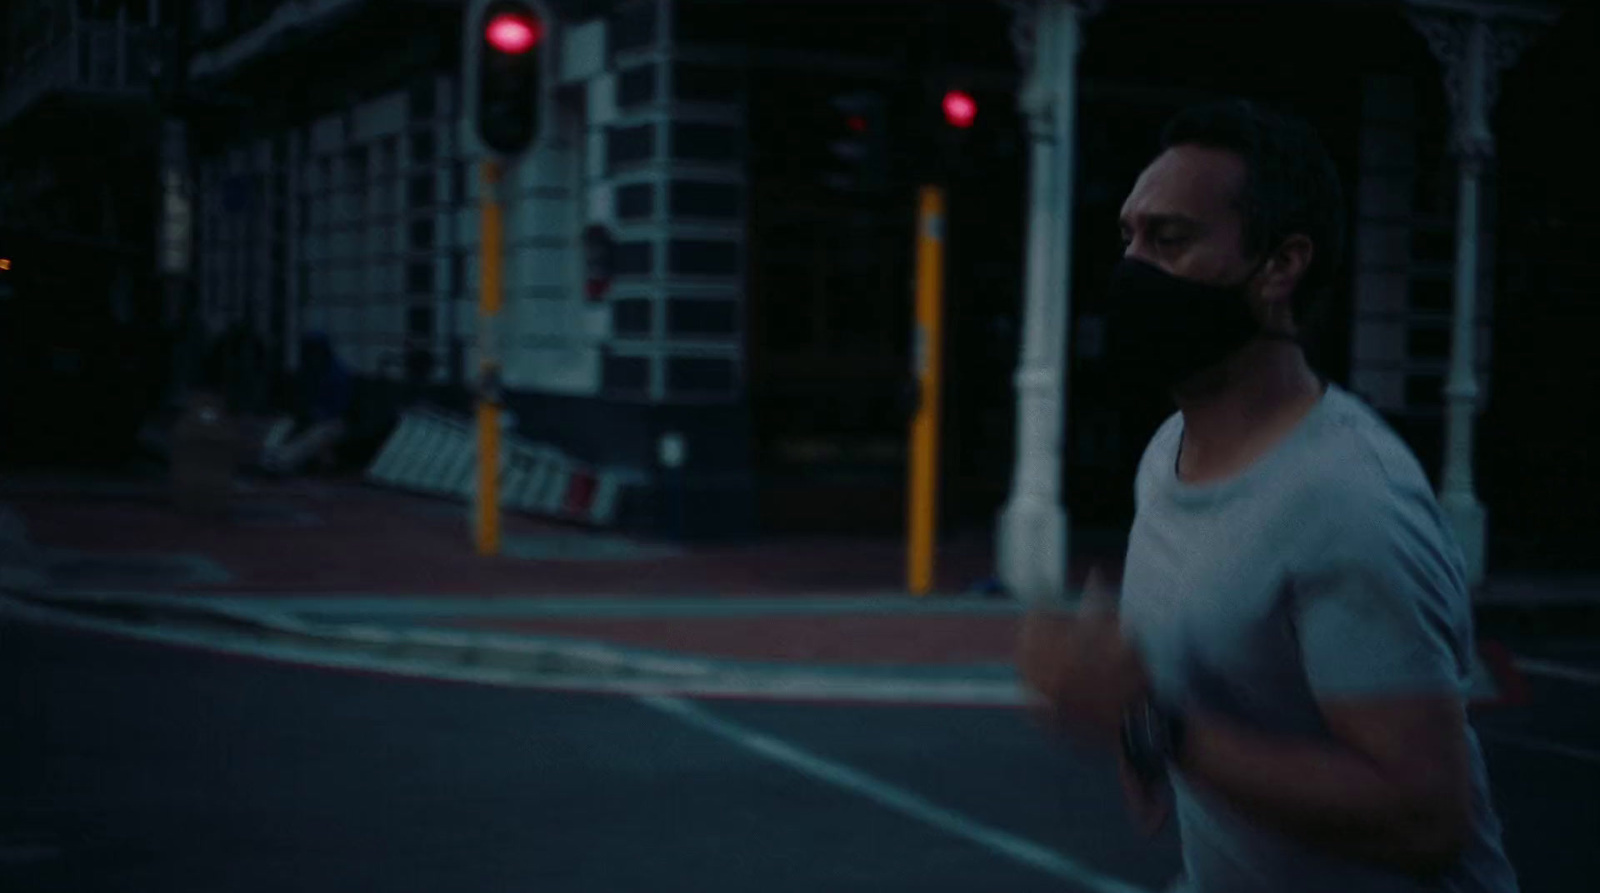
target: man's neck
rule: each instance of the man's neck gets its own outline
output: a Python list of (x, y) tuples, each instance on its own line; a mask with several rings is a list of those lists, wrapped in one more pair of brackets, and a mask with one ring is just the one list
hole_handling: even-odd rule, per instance
[(1230, 363), (1225, 380), (1210, 388), (1202, 386), (1192, 393), (1175, 395), (1185, 423), (1179, 469), (1186, 479), (1221, 476), (1237, 470), (1268, 450), (1301, 420), (1317, 402), (1324, 390), (1322, 381), (1307, 364), (1302, 350), (1296, 344), (1272, 341), (1258, 341)]

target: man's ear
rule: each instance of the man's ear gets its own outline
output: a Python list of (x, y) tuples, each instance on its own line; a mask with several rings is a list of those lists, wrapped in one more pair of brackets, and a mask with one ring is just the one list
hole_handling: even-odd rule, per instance
[(1296, 331), (1291, 304), (1292, 297), (1298, 290), (1314, 258), (1315, 248), (1310, 238), (1302, 234), (1294, 234), (1285, 239), (1273, 254), (1263, 270), (1263, 280), (1260, 297), (1265, 310), (1266, 321), (1271, 328), (1283, 331)]
[(1265, 267), (1265, 279), (1262, 296), (1273, 301), (1283, 301), (1295, 292), (1308, 270), (1314, 258), (1315, 248), (1310, 238), (1302, 234), (1296, 234), (1288, 237), (1277, 249)]

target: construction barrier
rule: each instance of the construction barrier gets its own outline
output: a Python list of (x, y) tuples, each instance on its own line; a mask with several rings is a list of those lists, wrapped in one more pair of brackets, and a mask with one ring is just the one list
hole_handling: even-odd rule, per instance
[[(647, 477), (629, 470), (596, 468), (576, 461), (547, 445), (532, 443), (509, 434), (503, 439), (500, 459), (502, 508), (513, 511), (599, 526), (614, 525), (622, 498), (628, 489), (645, 485)], [(407, 410), (366, 471), (368, 482), (415, 492), (472, 500), (477, 490), (476, 429), (466, 421), (430, 409)]]
[(416, 448), (421, 429), (421, 421), (410, 413), (402, 416), (398, 424), (367, 469), (366, 477), (370, 482), (388, 484), (395, 480), (395, 469), (403, 456)]

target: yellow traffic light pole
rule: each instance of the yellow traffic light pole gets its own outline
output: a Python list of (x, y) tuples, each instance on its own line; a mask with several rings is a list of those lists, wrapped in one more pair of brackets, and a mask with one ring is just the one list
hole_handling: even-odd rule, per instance
[(479, 285), (479, 344), (480, 395), (477, 410), (477, 432), (478, 448), (475, 539), (479, 555), (497, 555), (500, 550), (500, 501), (499, 497), (501, 370), (499, 352), (498, 323), (503, 301), (502, 284), (502, 222), (499, 192), (502, 170), (500, 160), (492, 158), (482, 161)]
[(916, 596), (928, 595), (933, 586), (938, 507), (938, 455), (942, 385), (942, 346), (945, 191), (939, 186), (925, 186), (920, 189), (917, 244), (914, 364), (919, 398), (910, 431), (910, 453), (908, 491), (908, 590)]

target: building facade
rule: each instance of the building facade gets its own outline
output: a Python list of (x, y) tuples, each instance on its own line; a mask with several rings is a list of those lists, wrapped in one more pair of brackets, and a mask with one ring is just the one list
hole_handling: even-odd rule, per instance
[[(657, 446), (669, 434), (687, 443), (688, 532), (895, 530), (901, 519), (911, 340), (912, 197), (918, 183), (940, 176), (950, 188), (945, 500), (952, 527), (990, 528), (1010, 478), (1028, 137), (1015, 108), (1021, 74), (1008, 5), (988, 0), (933, 4), (683, 0), (549, 1), (555, 19), (551, 113), (542, 146), (510, 171), (506, 213), (505, 381), (519, 430), (587, 462), (630, 468), (659, 481)], [(408, 401), (467, 407), (476, 363), (478, 168), (484, 157), (467, 120), (462, 72), (463, 3), (416, 0), (201, 1), (196, 5), (189, 85), (211, 99), (189, 122), (197, 195), (196, 293), (208, 330), (247, 329), (282, 375), (295, 370), (300, 337), (322, 331), (361, 382), (357, 414), (374, 445)], [(1193, 100), (1240, 94), (1285, 104), (1309, 116), (1329, 142), (1351, 198), (1348, 276), (1311, 352), (1319, 368), (1382, 410), (1436, 475), (1442, 451), (1454, 231), (1454, 161), (1440, 67), (1399, 3), (1318, 1), (1296, 4), (1101, 3), (1082, 25), (1065, 475), (1074, 524), (1115, 527), (1128, 517), (1128, 482), (1144, 438), (1169, 408), (1160, 396), (1134, 397), (1108, 376), (1100, 354), (1101, 297), (1117, 253), (1115, 213), (1167, 115)], [(1515, 123), (1485, 181), (1479, 314), (1480, 462), (1493, 540), (1532, 562), (1548, 536), (1525, 494), (1600, 490), (1553, 418), (1567, 412), (1548, 383), (1586, 381), (1581, 363), (1540, 352), (1536, 319), (1572, 321), (1590, 269), (1549, 247), (1576, 241), (1575, 188), (1551, 178), (1570, 161), (1547, 136), (1586, 57), (1579, 47), (1594, 18), (1576, 10), (1506, 75), (1499, 117)], [(939, 136), (928, 101), (949, 86), (978, 96), (979, 122), (952, 164), (929, 168)], [(602, 226), (613, 242), (611, 280), (594, 288), (582, 246)], [(631, 526), (656, 526), (660, 507), (647, 500), (623, 519)], [(1575, 504), (1566, 515), (1573, 529), (1600, 532), (1594, 511)]]
[[(665, 5), (647, 2), (619, 5), (605, 17), (562, 19), (554, 47), (553, 111), (539, 148), (508, 169), (505, 194), (505, 300), (501, 348), (509, 403), (524, 433), (590, 461), (636, 468), (652, 465), (656, 441), (670, 429), (688, 437), (703, 502), (725, 500), (714, 512), (739, 511), (738, 437), (742, 434), (743, 160), (741, 69), (723, 62), (690, 63), (672, 52)], [(202, 16), (202, 49), (191, 62), (193, 81), (221, 91), (245, 90), (277, 68), (328, 64), (365, 44), (405, 49), (370, 54), (354, 80), (331, 65), (301, 77), (265, 117), (253, 111), (213, 123), (196, 137), (201, 204), (200, 295), (212, 331), (240, 324), (259, 334), (282, 367), (295, 368), (298, 334), (326, 333), (342, 361), (366, 383), (365, 404), (380, 419), (406, 398), (464, 405), (476, 366), (480, 166), (485, 157), (464, 110), (460, 5), (351, 4), (291, 17), (291, 3), (252, 21)], [(597, 225), (614, 241), (612, 277), (605, 295), (590, 293), (582, 235)], [(583, 8), (556, 5), (564, 17)]]
[(177, 2), (104, 2), (100, 0), (18, 0), (0, 5), (0, 258), (4, 258), (0, 291), (0, 458), (24, 461), (109, 458), (130, 447), (146, 414), (158, 404), (167, 376), (162, 284), (155, 272), (154, 224), (158, 208), (157, 175), (164, 104), (161, 88), (175, 52)]

